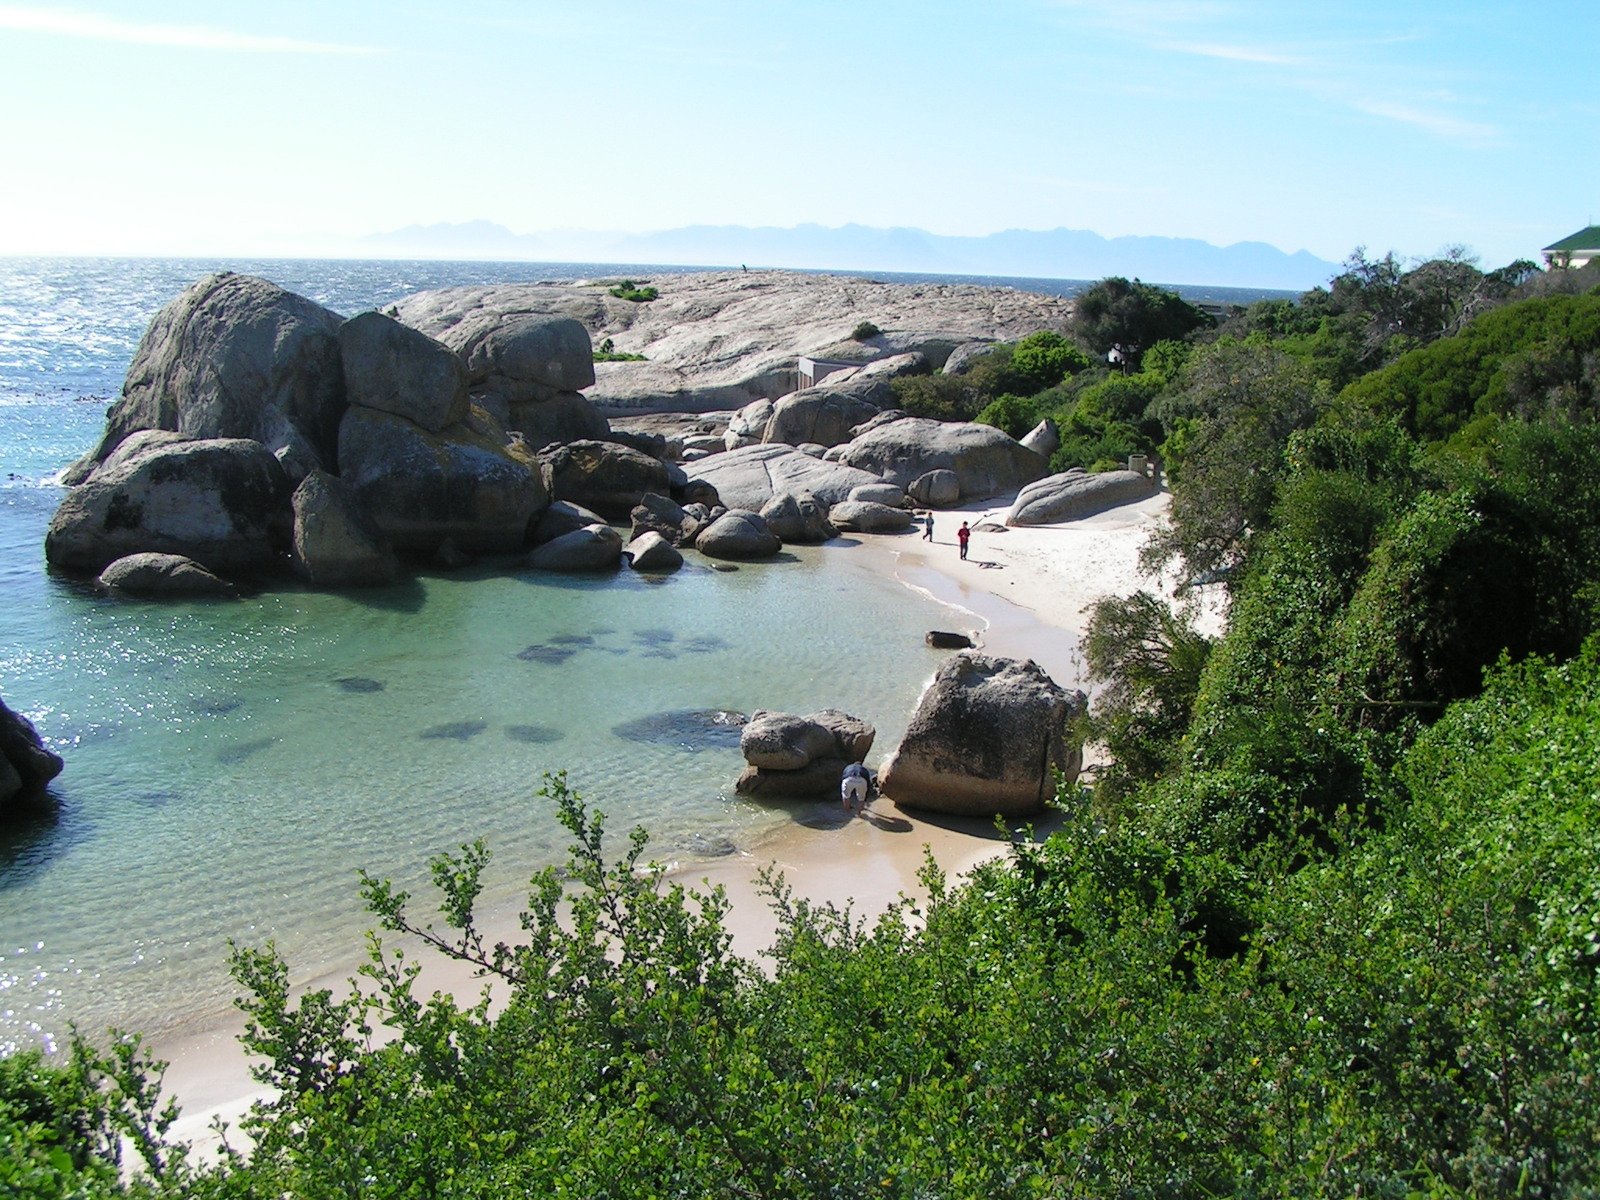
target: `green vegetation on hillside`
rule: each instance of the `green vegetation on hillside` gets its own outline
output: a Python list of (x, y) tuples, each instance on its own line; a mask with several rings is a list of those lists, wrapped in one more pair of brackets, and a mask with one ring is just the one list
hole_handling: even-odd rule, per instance
[[(927, 869), (928, 897), (869, 922), (769, 884), (780, 930), (768, 962), (732, 955), (721, 893), (689, 894), (647, 867), (642, 831), (615, 857), (594, 814), (556, 777), (543, 790), (572, 837), (571, 863), (534, 879), (517, 946), (494, 944), (472, 913), (488, 851), (474, 843), (436, 861), (433, 923), (383, 880), (362, 885), (384, 939), (405, 933), (482, 969), (499, 999), (466, 1006), (415, 994), (416, 964), (376, 937), (356, 992), (292, 994), (288, 967), (271, 947), (238, 947), (233, 964), (262, 1081), (277, 1090), (247, 1121), (254, 1151), (204, 1166), (172, 1147), (136, 1042), (102, 1057), (80, 1042), (60, 1065), (27, 1054), (0, 1062), (0, 1181), (20, 1196), (1249, 1196), (1600, 1196), (1600, 792), (1600, 422), (1595, 421), (1600, 292), (1519, 271), (1480, 273), (1457, 255), (1409, 269), (1357, 255), (1333, 287), (1142, 345), (1136, 371), (1096, 364), (1067, 330), (995, 348), (963, 374), (896, 381), (903, 400), (1017, 425), (1049, 415), (1079, 455), (1132, 443), (1161, 454), (1174, 488), (1170, 524), (1149, 554), (1231, 599), (1228, 631), (1213, 641), (1152, 593), (1099, 604), (1084, 649), (1100, 688), (1085, 730), (1112, 758), (1087, 788), (1061, 789), (1065, 828), (954, 885)], [(115, 1166), (121, 1134), (146, 1160), (149, 1179), (128, 1183)]]
[(644, 285), (637, 284), (632, 280), (623, 280), (609, 289), (609, 293), (612, 297), (638, 303), (654, 301), (659, 297), (659, 290), (654, 286), (648, 285), (648, 280)]

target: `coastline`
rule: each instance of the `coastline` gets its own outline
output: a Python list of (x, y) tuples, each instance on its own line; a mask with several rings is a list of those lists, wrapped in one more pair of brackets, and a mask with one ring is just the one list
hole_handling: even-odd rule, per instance
[[(829, 549), (830, 563), (846, 575), (875, 575), (930, 597), (950, 610), (948, 627), (971, 634), (983, 654), (1034, 659), (1063, 688), (1088, 688), (1078, 647), (1089, 606), (1106, 594), (1127, 594), (1151, 582), (1139, 574), (1138, 550), (1166, 512), (1168, 497), (1164, 494), (1069, 524), (975, 532), (966, 561), (958, 558), (954, 531), (961, 521), (998, 524), (1008, 504), (997, 498), (935, 513), (935, 540), (929, 544), (918, 534), (863, 536)], [(858, 918), (875, 919), (900, 897), (923, 894), (918, 876), (929, 856), (952, 881), (1006, 850), (1011, 842), (989, 821), (915, 812), (878, 798), (863, 818), (846, 818), (834, 801), (802, 802), (793, 819), (750, 847), (724, 858), (668, 865), (668, 877), (695, 891), (721, 886), (731, 902), (727, 920), (734, 951), (757, 961), (771, 944), (777, 924), (758, 878), (766, 869), (779, 874), (796, 898), (848, 907)], [(244, 1022), (231, 1012), (208, 1025), (150, 1043), (150, 1049), (169, 1064), (165, 1084), (184, 1110), (174, 1135), (204, 1149), (218, 1144), (209, 1127), (218, 1117), (232, 1126), (262, 1092), (236, 1039)], [(422, 995), (438, 989), (466, 1000), (480, 994), (483, 984), (470, 970), (429, 955), (418, 986)], [(361, 960), (354, 948), (347, 966), (306, 982), (297, 992), (327, 987), (341, 993)], [(484, 913), (484, 927), (497, 937), (517, 934), (515, 911)], [(1032, 823), (1036, 836), (1049, 832), (1055, 816), (1048, 813)], [(879, 744), (868, 758), (875, 765), (893, 748)]]

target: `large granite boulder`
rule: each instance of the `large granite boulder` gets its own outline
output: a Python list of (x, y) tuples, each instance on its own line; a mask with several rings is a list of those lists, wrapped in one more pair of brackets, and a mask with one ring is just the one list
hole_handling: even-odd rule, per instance
[(870, 430), (855, 438), (840, 457), (842, 463), (871, 472), (907, 488), (919, 477), (938, 468), (953, 471), (959, 480), (961, 498), (981, 498), (1012, 492), (1047, 473), (1048, 461), (996, 428), (978, 423), (948, 423), (924, 418), (908, 417)]
[(469, 405), (466, 368), (457, 354), (444, 345), (386, 315), (369, 311), (357, 315), (339, 326), (338, 339), (349, 402), (403, 417), (434, 434), (467, 418)]
[(276, 456), (260, 442), (236, 437), (178, 441), (152, 440), (139, 452), (97, 469), (90, 480), (68, 492), (50, 523), (45, 542), (46, 557), (53, 567), (95, 576), (116, 560), (143, 551), (183, 555), (221, 576), (255, 575), (271, 571), (288, 536), (290, 483)]
[(880, 791), (901, 806), (968, 816), (1025, 816), (1039, 812), (1055, 793), (1055, 772), (1074, 782), (1081, 767), (1081, 750), (1066, 740), (1067, 723), (1083, 711), (1086, 702), (1082, 692), (1066, 693), (1035, 663), (961, 652), (945, 662), (923, 693), (903, 740), (881, 769)]
[(748, 510), (730, 509), (712, 521), (695, 539), (694, 547), (709, 558), (744, 560), (770, 557), (778, 553), (782, 544), (759, 514)]
[(774, 534), (787, 544), (813, 544), (825, 542), (837, 536), (837, 531), (828, 518), (828, 508), (809, 493), (796, 494), (784, 492), (776, 495), (761, 508), (760, 515)]
[(339, 441), (340, 476), (349, 484), (358, 503), (398, 552), (432, 556), (446, 541), (465, 553), (514, 552), (525, 547), (531, 523), (550, 501), (538, 463), (520, 440), (510, 439), (482, 408), (473, 406), (466, 421), (433, 433), (402, 417), (361, 406), (351, 406), (342, 424)]
[(568, 500), (593, 510), (608, 520), (627, 521), (633, 508), (648, 494), (666, 495), (671, 487), (666, 464), (651, 456), (615, 442), (590, 440), (582, 440), (547, 447), (539, 452), (539, 461), (549, 474), (552, 498), (559, 500)]
[(1053, 418), (1045, 417), (1030, 432), (1021, 439), (1021, 444), (1048, 460), (1059, 450), (1061, 444), (1059, 428)]
[(389, 585), (399, 577), (399, 562), (385, 535), (357, 501), (353, 488), (342, 479), (316, 470), (301, 481), (292, 498), (293, 522), (292, 556), (296, 572), (315, 586), (333, 588)]
[(623, 547), (623, 555), (629, 562), (633, 570), (647, 574), (665, 574), (679, 569), (684, 561), (682, 553), (673, 544), (656, 532), (647, 530), (634, 538)]
[(537, 547), (529, 556), (529, 565), (538, 570), (571, 573), (594, 572), (614, 570), (620, 565), (623, 548), (621, 537), (617, 530), (603, 524), (589, 526), (560, 536)]
[(1060, 523), (1093, 515), (1121, 505), (1149, 498), (1158, 491), (1156, 480), (1138, 472), (1122, 470), (1090, 474), (1075, 470), (1041, 479), (1026, 486), (1018, 494), (1004, 520), (1006, 526), (1022, 526)]
[(833, 505), (829, 511), (829, 520), (840, 531), (867, 533), (887, 533), (902, 532), (911, 528), (914, 517), (909, 510), (893, 507), (876, 502), (850, 500)]
[(808, 492), (823, 504), (832, 505), (847, 498), (852, 488), (862, 484), (880, 482), (877, 476), (867, 471), (817, 459), (788, 446), (765, 444), (741, 447), (693, 464), (693, 478), (711, 484), (724, 505), (758, 511), (776, 494)]
[(760, 443), (766, 440), (765, 435), (776, 401), (765, 396), (748, 403), (732, 414), (722, 437), (723, 450), (731, 450)]
[(522, 434), (531, 447), (538, 449), (555, 443), (585, 440), (603, 440), (610, 436), (610, 424), (586, 398), (576, 392), (563, 392), (549, 399), (508, 403), (507, 427)]
[(237, 592), (233, 584), (209, 571), (194, 560), (181, 555), (145, 552), (126, 556), (107, 565), (96, 581), (104, 589), (136, 596), (167, 598), (176, 597), (235, 596)]
[(164, 429), (196, 439), (240, 438), (258, 441), (279, 457), (293, 482), (315, 467), (333, 468), (338, 428), (345, 405), (345, 386), (337, 335), (343, 317), (262, 279), (225, 272), (198, 281), (158, 312), (136, 349), (119, 399), (108, 412), (106, 428), (98, 448), (65, 478), (68, 483), (80, 482), (126, 438), (139, 430)]
[(17, 798), (40, 790), (63, 769), (63, 760), (44, 746), (35, 728), (29, 720), (0, 701), (0, 812)]
[(740, 748), (747, 765), (734, 787), (742, 795), (794, 796), (837, 795), (843, 768), (847, 763), (864, 761), (875, 739), (875, 729), (869, 723), (836, 709), (827, 709), (805, 716), (763, 711), (754, 713), (741, 731)]
[(912, 482), (908, 490), (910, 497), (920, 505), (937, 508), (944, 508), (956, 505), (960, 499), (960, 479), (953, 470), (935, 469), (920, 476)]
[(961, 375), (969, 372), (978, 359), (992, 352), (995, 348), (995, 343), (988, 341), (975, 341), (965, 343), (955, 348), (946, 360), (943, 367), (943, 373), (947, 375)]
[(495, 392), (512, 404), (552, 399), (564, 393), (575, 393), (595, 383), (592, 345), (588, 331), (581, 322), (567, 317), (519, 312), (492, 302), (476, 303), (485, 297), (480, 289), (460, 288), (416, 297), (401, 310), (401, 319), (454, 349), (465, 361), (472, 389)]
[(761, 441), (798, 446), (807, 442), (829, 447), (850, 441), (852, 428), (874, 417), (893, 398), (885, 381), (868, 379), (861, 383), (832, 386), (826, 384), (792, 393), (776, 400), (760, 437)]

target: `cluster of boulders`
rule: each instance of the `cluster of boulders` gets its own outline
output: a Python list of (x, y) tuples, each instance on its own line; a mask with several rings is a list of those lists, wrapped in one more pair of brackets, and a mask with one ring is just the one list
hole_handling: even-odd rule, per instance
[(15, 712), (0, 699), (0, 812), (6, 811), (18, 800), (38, 792), (62, 770), (63, 760), (43, 745), (35, 728), (27, 718)]
[(939, 507), (1013, 490), (1045, 474), (1047, 457), (988, 426), (921, 420), (890, 409), (889, 378), (928, 366), (921, 352), (893, 355), (839, 373), (824, 385), (753, 403), (732, 416), (720, 438), (702, 436), (691, 463), (684, 445), (657, 434), (615, 431), (580, 392), (595, 381), (588, 331), (574, 317), (502, 310), (470, 296), (412, 305), (428, 332), (374, 310), (349, 319), (261, 279), (226, 272), (198, 281), (160, 312), (142, 339), (98, 447), (62, 475), (72, 487), (51, 523), (45, 549), (51, 565), (135, 594), (226, 595), (289, 572), (320, 588), (392, 584), (410, 560), (454, 566), (481, 554), (529, 554), (529, 567), (559, 571), (676, 569), (686, 548), (723, 560), (769, 557), (787, 543), (817, 543), (848, 532), (897, 532), (911, 527), (911, 506)]

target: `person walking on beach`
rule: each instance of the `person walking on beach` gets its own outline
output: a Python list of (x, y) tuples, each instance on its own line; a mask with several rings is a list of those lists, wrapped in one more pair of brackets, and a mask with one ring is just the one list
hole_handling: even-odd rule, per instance
[(957, 538), (959, 546), (959, 553), (960, 559), (964, 560), (967, 558), (970, 535), (970, 530), (967, 522), (963, 522), (957, 532)]
[(840, 787), (841, 803), (847, 813), (864, 811), (870, 789), (870, 775), (862, 763), (852, 762), (845, 766), (842, 773)]
[(934, 520), (932, 511), (930, 510), (924, 513), (924, 529), (923, 540), (933, 541)]

